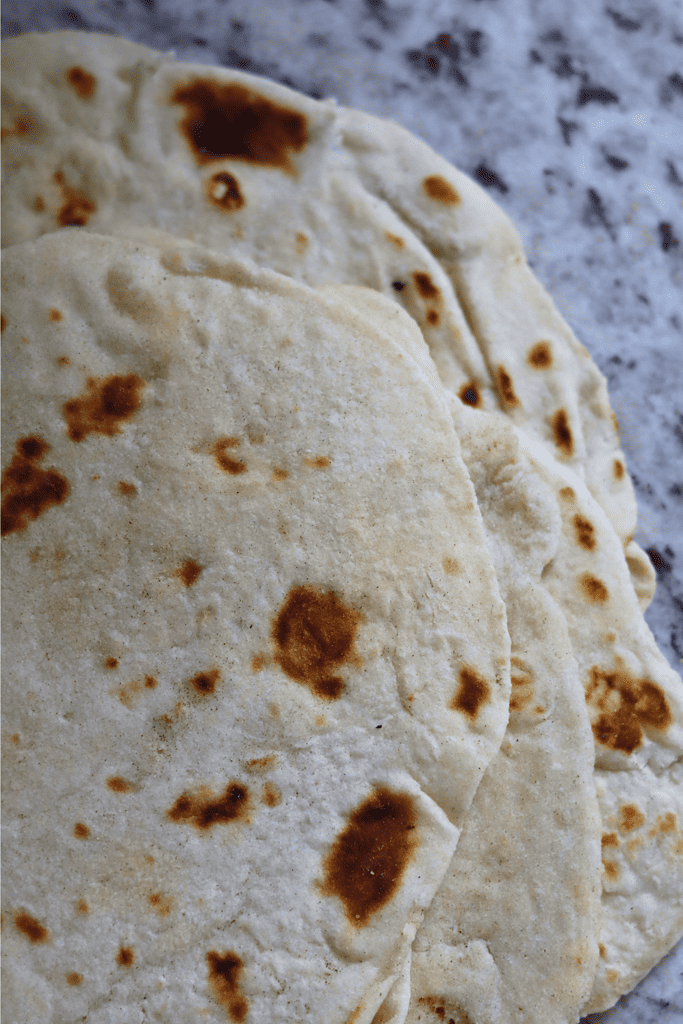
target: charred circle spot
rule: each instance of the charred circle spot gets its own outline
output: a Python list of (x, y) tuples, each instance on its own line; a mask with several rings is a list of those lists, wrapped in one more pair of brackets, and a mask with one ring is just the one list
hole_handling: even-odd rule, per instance
[(564, 409), (560, 409), (554, 415), (552, 419), (552, 425), (554, 436), (556, 446), (562, 451), (564, 455), (569, 456), (573, 455), (574, 445), (573, 438), (567, 414)]
[(77, 986), (83, 983), (83, 975), (77, 972), (73, 971), (67, 974), (66, 979), (67, 983), (71, 986)]
[(479, 677), (476, 672), (467, 667), (463, 667), (460, 673), (458, 689), (450, 705), (452, 709), (460, 712), (472, 719), (476, 719), (481, 706), (488, 701), (490, 694), (490, 688), (487, 682)]
[(135, 956), (133, 949), (129, 946), (121, 946), (116, 957), (116, 961), (120, 967), (128, 968), (132, 966), (134, 962)]
[(643, 725), (665, 732), (672, 722), (672, 715), (664, 693), (658, 686), (646, 679), (639, 679), (626, 670), (618, 660), (617, 668), (611, 671), (592, 667), (586, 691), (586, 700), (590, 708), (598, 713), (592, 724), (593, 733), (597, 741), (608, 748), (630, 754), (643, 743)]
[(405, 283), (398, 280), (392, 281), (392, 287), (398, 292), (403, 291), (405, 287)]
[(187, 559), (181, 568), (177, 570), (177, 574), (183, 583), (188, 588), (194, 584), (204, 568), (192, 559)]
[(639, 828), (645, 823), (646, 817), (644, 813), (634, 804), (627, 804), (621, 806), (619, 810), (619, 827), (620, 831), (625, 832), (632, 831)]
[(240, 783), (230, 782), (222, 797), (215, 798), (207, 789), (202, 789), (194, 794), (184, 792), (167, 812), (167, 818), (176, 823), (188, 823), (203, 832), (217, 824), (225, 824), (244, 818), (249, 808), (249, 793), (247, 788)]
[(422, 272), (414, 272), (412, 276), (417, 290), (421, 297), (425, 299), (432, 299), (440, 296), (439, 290), (433, 283), (430, 276), (426, 273)]
[(42, 470), (33, 463), (40, 461), (49, 449), (49, 445), (37, 436), (30, 436), (18, 440), (16, 444), (16, 454), (2, 476), (2, 537), (11, 532), (25, 530), (29, 519), (36, 519), (50, 507), (61, 504), (69, 494), (70, 489), (68, 481), (55, 470)]
[(57, 222), (61, 227), (76, 226), (85, 226), (96, 209), (95, 205), (84, 192), (72, 190), (64, 188), (65, 200), (57, 215)]
[(333, 591), (323, 591), (311, 586), (299, 586), (292, 589), (272, 625), (271, 637), (275, 650), (275, 660), (289, 677), (307, 686), (321, 699), (337, 699), (345, 688), (343, 680), (331, 672), (353, 657), (355, 639), (361, 615), (341, 601)]
[(426, 177), (423, 181), (423, 188), (426, 195), (430, 198), (445, 205), (457, 205), (460, 201), (460, 196), (451, 184), (444, 178), (437, 175)]
[(479, 407), (481, 404), (481, 395), (478, 386), (474, 381), (470, 381), (462, 386), (458, 394), (459, 397), (462, 402), (473, 407)]
[(622, 461), (619, 459), (615, 459), (613, 465), (613, 470), (615, 479), (619, 480), (623, 478), (625, 474), (625, 468)]
[(209, 200), (219, 208), (228, 211), (234, 211), (244, 206), (245, 201), (240, 191), (237, 179), (232, 175), (226, 172), (218, 172), (209, 178), (207, 190)]
[(220, 678), (220, 672), (217, 668), (208, 671), (197, 673), (189, 682), (196, 692), (202, 695), (207, 696), (214, 693), (218, 682)]
[(249, 1007), (248, 1001), (240, 991), (239, 984), (240, 978), (243, 968), (243, 962), (234, 952), (228, 951), (221, 954), (212, 951), (206, 954), (209, 981), (214, 997), (225, 1009), (230, 1019), (235, 1024), (242, 1024), (246, 1019)]
[(119, 776), (111, 776), (106, 781), (107, 788), (116, 793), (127, 793), (132, 788), (130, 782)]
[(110, 655), (105, 661), (105, 667), (108, 669), (113, 670), (117, 668), (119, 664), (118, 659)]
[(574, 490), (570, 487), (564, 487), (559, 490), (559, 495), (563, 500), (568, 502), (573, 503), (576, 497)]
[(499, 365), (497, 369), (497, 385), (500, 396), (505, 404), (509, 406), (519, 406), (520, 402), (515, 393), (511, 376), (503, 366)]
[(592, 550), (596, 547), (595, 533), (593, 525), (579, 514), (574, 516), (573, 521), (576, 537), (579, 544), (587, 550)]
[(54, 308), (50, 308), (49, 313), (50, 320), (54, 322), (58, 322), (63, 319), (63, 315), (58, 309)]
[(86, 99), (90, 98), (94, 91), (96, 84), (96, 80), (94, 76), (78, 66), (73, 66), (66, 73), (67, 80), (72, 87), (81, 98)]
[(585, 599), (590, 602), (601, 604), (606, 602), (609, 598), (609, 592), (604, 583), (592, 575), (585, 573), (580, 577), (579, 582), (580, 587)]
[(150, 675), (146, 675), (144, 680), (144, 684), (145, 688), (152, 689), (154, 688), (159, 684), (155, 677)]
[(79, 839), (85, 839), (89, 838), (90, 834), (90, 829), (84, 824), (79, 822), (74, 825), (74, 836)]
[(120, 432), (120, 423), (131, 420), (142, 404), (140, 392), (145, 383), (137, 374), (132, 373), (127, 375), (112, 375), (106, 378), (88, 378), (86, 394), (68, 401), (62, 407), (67, 426), (68, 437), (75, 442), (80, 442), (91, 433), (99, 433), (110, 437)]
[(439, 313), (435, 310), (429, 309), (426, 314), (426, 320), (430, 326), (437, 326), (440, 322), (441, 318)]
[(546, 341), (541, 341), (534, 345), (529, 351), (527, 357), (527, 362), (533, 367), (537, 369), (548, 369), (552, 364), (552, 352), (550, 343)]
[(15, 914), (14, 922), (18, 930), (28, 938), (32, 943), (39, 944), (49, 942), (49, 930), (27, 912), (20, 911)]
[(187, 113), (180, 126), (199, 165), (218, 159), (231, 158), (280, 169), (289, 173), (293, 172), (292, 153), (301, 151), (307, 143), (307, 121), (304, 115), (279, 105), (241, 85), (233, 84), (223, 85), (207, 80), (196, 79), (177, 88), (172, 97), (173, 102), (185, 106)]
[(336, 839), (324, 862), (324, 881), (320, 888), (324, 895), (338, 898), (342, 903), (349, 922), (356, 927), (366, 926), (371, 916), (391, 901), (418, 846), (415, 833), (417, 818), (413, 798), (408, 794), (394, 792), (380, 785), (362, 804), (349, 814), (346, 828)]
[(226, 450), (239, 446), (241, 442), (238, 438), (232, 437), (224, 437), (218, 439), (213, 445), (211, 451), (219, 467), (224, 471), (234, 475), (240, 474), (246, 470), (246, 463), (237, 460), (226, 454)]

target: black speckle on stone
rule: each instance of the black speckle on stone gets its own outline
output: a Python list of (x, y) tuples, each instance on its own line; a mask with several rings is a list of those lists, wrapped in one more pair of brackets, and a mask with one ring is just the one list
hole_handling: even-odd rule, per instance
[(577, 122), (563, 120), (563, 118), (558, 116), (557, 120), (560, 128), (564, 143), (567, 145), (571, 145), (572, 137), (573, 133), (578, 130), (580, 126)]
[(683, 77), (679, 72), (674, 72), (663, 82), (660, 88), (660, 99), (662, 103), (666, 105), (671, 103), (676, 95), (683, 95)]
[(659, 577), (663, 576), (671, 572), (671, 566), (654, 547), (649, 547), (646, 551)]
[(63, 7), (60, 12), (60, 18), (71, 28), (87, 29), (91, 27), (78, 11), (69, 7)]
[(374, 51), (378, 51), (382, 50), (382, 45), (377, 40), (367, 37), (369, 38), (363, 38), (362, 41), (368, 48)]
[(480, 163), (474, 172), (475, 179), (486, 188), (494, 188), (503, 194), (508, 192), (509, 188), (505, 182), (494, 172), (487, 167), (484, 163)]
[(389, 7), (385, 0), (364, 0), (364, 4), (368, 16), (377, 22), (385, 31), (392, 31), (398, 27), (399, 19), (399, 15)]
[(417, 50), (406, 51), (405, 57), (408, 61), (417, 72), (423, 77), (425, 73), (429, 76), (434, 76), (438, 74), (440, 67), (440, 61), (437, 56)]
[(642, 24), (623, 15), (618, 11), (608, 7), (604, 11), (612, 20), (618, 28), (626, 32), (633, 32), (639, 30)]
[(643, 304), (650, 305), (650, 300), (645, 294), (641, 293), (637, 293), (636, 296), (639, 301)]
[(605, 160), (612, 168), (618, 171), (624, 170), (630, 166), (629, 162), (624, 159), (612, 154), (605, 154)]
[(658, 226), (660, 237), (660, 242), (661, 248), (665, 251), (676, 247), (679, 245), (679, 241), (673, 234), (671, 224), (667, 222), (660, 222)]
[(593, 227), (600, 225), (606, 229), (612, 238), (614, 235), (613, 229), (609, 221), (600, 194), (595, 190), (590, 187), (587, 191), (587, 201), (583, 211), (582, 220), (586, 226)]
[(622, 364), (623, 361), (621, 357), (617, 354), (613, 356), (608, 360), (611, 363), (618, 365)]
[(198, 37), (193, 37), (191, 42), (194, 46), (201, 47), (206, 47), (208, 44), (206, 40), (202, 38)]
[(149, 10), (154, 10), (156, 5), (156, 0), (139, 0), (140, 3)]
[(577, 96), (577, 105), (581, 107), (591, 103), (598, 103), (602, 105), (606, 105), (615, 104), (619, 102), (618, 96), (610, 90), (604, 87), (595, 85), (585, 85), (581, 87)]
[(530, 62), (538, 64), (542, 64), (543, 62), (541, 55), (535, 49), (531, 49), (529, 53)]
[(626, 365), (629, 370), (636, 368), (637, 364), (637, 362), (635, 359), (631, 359)]
[(327, 48), (329, 44), (328, 38), (326, 36), (319, 33), (310, 33), (305, 41), (316, 48)]
[(456, 62), (460, 59), (460, 46), (457, 41), (453, 39), (450, 33), (442, 33), (437, 36), (435, 41), (428, 46), (435, 47), (444, 54), (449, 59)]
[(470, 54), (475, 58), (481, 56), (484, 46), (485, 41), (483, 32), (479, 30), (474, 30), (468, 33), (467, 42), (467, 47)]
[(683, 660), (683, 650), (678, 646), (676, 633), (674, 629), (671, 634), (670, 642), (672, 647), (679, 658)]
[(664, 554), (666, 554), (668, 558), (675, 559), (675, 554), (674, 552), (669, 545), (666, 545), (664, 549)]
[(683, 187), (683, 179), (680, 178), (675, 165), (671, 160), (666, 161), (667, 171), (667, 178), (668, 182), (678, 187)]
[(571, 55), (564, 53), (558, 55), (552, 69), (556, 76), (560, 78), (569, 78), (577, 74), (572, 65), (572, 60)]
[(681, 443), (683, 445), (683, 415), (678, 414), (679, 422), (674, 428), (673, 432)]
[(679, 319), (676, 314), (672, 314), (669, 320), (670, 324), (675, 329), (679, 331), (681, 330), (681, 324)]
[(669, 494), (673, 496), (683, 496), (683, 484), (674, 483), (670, 486), (669, 490)]
[(542, 41), (552, 43), (561, 43), (565, 42), (565, 38), (562, 32), (558, 29), (554, 30), (551, 30), (542, 37)]
[(679, 93), (683, 95), (683, 77), (677, 72), (675, 72), (669, 76), (668, 80), (669, 84), (674, 91)]

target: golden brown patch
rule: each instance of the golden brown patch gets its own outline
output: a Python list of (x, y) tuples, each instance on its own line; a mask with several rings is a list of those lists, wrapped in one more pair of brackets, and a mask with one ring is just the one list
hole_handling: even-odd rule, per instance
[(272, 754), (263, 757), (250, 760), (247, 765), (247, 768), (251, 771), (261, 772), (270, 770), (274, 766), (277, 761), (277, 754)]
[(497, 369), (496, 376), (497, 389), (504, 404), (512, 407), (519, 406), (520, 402), (515, 393), (511, 376), (503, 366), (499, 365)]
[(233, 84), (221, 85), (208, 79), (194, 79), (177, 87), (171, 98), (174, 103), (184, 105), (187, 113), (180, 126), (198, 165), (226, 158), (241, 160), (262, 166), (276, 168), (292, 175), (295, 171), (292, 155), (301, 151), (307, 143), (307, 119), (303, 114), (286, 108), (241, 85)]
[(28, 938), (32, 943), (39, 944), (45, 943), (49, 941), (50, 935), (48, 929), (44, 926), (36, 919), (27, 913), (19, 910), (14, 917), (14, 922), (18, 930)]
[(85, 839), (89, 838), (91, 833), (89, 827), (82, 823), (79, 822), (74, 825), (74, 836), (79, 839)]
[(552, 356), (552, 349), (549, 341), (540, 341), (533, 346), (529, 351), (527, 355), (527, 362), (533, 367), (537, 369), (546, 369), (551, 367), (553, 361)]
[(37, 196), (34, 201), (33, 206), (34, 211), (40, 213), (44, 211), (45, 207), (45, 202), (43, 198), (39, 196)]
[(426, 314), (426, 320), (430, 326), (437, 326), (440, 322), (440, 314), (435, 310), (429, 309)]
[(76, 986), (80, 985), (83, 981), (83, 975), (77, 972), (73, 971), (67, 974), (66, 977), (67, 984), (71, 986)]
[(119, 663), (118, 659), (112, 656), (108, 656), (105, 661), (105, 667), (110, 670), (114, 670), (118, 667)]
[[(437, 1019), (444, 1022), (444, 1024), (475, 1024), (464, 1010), (460, 1004), (454, 1004), (451, 1000), (441, 996), (423, 996), (418, 999), (419, 1003), (424, 1005), (435, 1015)], [(448, 1013), (448, 1021), (445, 1020)]]
[(64, 201), (57, 214), (56, 220), (61, 227), (76, 226), (85, 226), (96, 209), (95, 205), (83, 191), (73, 190), (63, 185)]
[(238, 782), (229, 782), (222, 796), (215, 797), (207, 787), (202, 787), (194, 793), (183, 792), (166, 813), (168, 818), (175, 823), (187, 823), (201, 831), (205, 831), (218, 824), (226, 824), (245, 817), (250, 807), (250, 800), (248, 788)]
[(440, 291), (433, 283), (429, 274), (422, 272), (414, 272), (412, 276), (416, 289), (421, 297), (425, 299), (434, 299), (440, 297)]
[(616, 433), (619, 435), (619, 423), (615, 413), (612, 410), (611, 415), (611, 422)]
[(356, 928), (367, 924), (372, 916), (391, 901), (418, 846), (418, 840), (415, 834), (417, 818), (413, 797), (407, 794), (394, 792), (379, 785), (358, 808), (349, 814), (346, 827), (336, 839), (324, 861), (324, 881), (319, 887), (324, 896), (339, 898), (342, 903), (348, 920)]
[(346, 604), (332, 591), (324, 591), (311, 586), (295, 586), (290, 591), (284, 604), (272, 623), (271, 638), (275, 651), (275, 660), (289, 677), (309, 687), (315, 695), (323, 699), (335, 699), (341, 696), (345, 686), (342, 678), (332, 673), (340, 666), (353, 660), (355, 639), (362, 616)]
[(558, 493), (559, 493), (560, 498), (569, 503), (573, 503), (575, 501), (576, 497), (575, 491), (571, 487), (567, 486), (560, 489)]
[(649, 834), (652, 838), (659, 833), (666, 834), (673, 834), (676, 829), (677, 820), (676, 815), (672, 812), (667, 812), (667, 813), (657, 818), (654, 827), (650, 830)]
[(602, 836), (601, 843), (602, 847), (619, 847), (619, 840), (617, 835), (614, 831), (610, 833), (604, 833)]
[(615, 459), (613, 463), (613, 471), (615, 479), (619, 480), (623, 478), (625, 474), (625, 468), (623, 462), (619, 459)]
[(154, 910), (161, 916), (168, 916), (170, 913), (172, 905), (171, 900), (161, 892), (157, 892), (152, 894), (148, 897), (148, 901)]
[(629, 832), (641, 827), (645, 822), (646, 816), (634, 803), (620, 806), (619, 813), (619, 829), (623, 832)]
[(89, 907), (87, 903), (84, 899), (79, 899), (76, 909), (79, 914), (85, 914), (89, 913)]
[(606, 948), (602, 943), (598, 943), (599, 954), (601, 958), (606, 958), (607, 954)]
[(0, 329), (3, 333), (6, 326), (6, 320), (4, 316), (4, 314), (0, 314)]
[(442, 564), (445, 572), (450, 575), (457, 575), (460, 571), (460, 566), (456, 559), (447, 556), (443, 558)]
[(405, 241), (401, 237), (394, 234), (388, 231), (385, 231), (385, 235), (387, 239), (390, 243), (396, 247), (396, 249), (401, 250), (405, 247)]
[(16, 443), (16, 453), (2, 476), (1, 536), (25, 530), (30, 519), (36, 519), (48, 509), (65, 501), (70, 493), (69, 482), (54, 469), (44, 470), (37, 466), (51, 446), (36, 435), (19, 439)]
[(478, 386), (475, 381), (470, 381), (462, 386), (458, 392), (458, 396), (463, 403), (473, 407), (480, 407), (482, 403), (481, 395)]
[(281, 793), (277, 787), (270, 783), (266, 783), (263, 790), (262, 802), (270, 807), (276, 807), (281, 801)]
[(15, 745), (18, 745), (20, 741), (20, 735), (17, 733), (10, 735), (10, 742)]
[(588, 573), (584, 573), (579, 579), (579, 585), (585, 600), (591, 603), (603, 604), (609, 599), (609, 591), (602, 581)]
[(158, 681), (154, 677), (150, 675), (146, 675), (144, 680), (144, 684), (145, 688), (152, 689), (158, 685)]
[(184, 563), (177, 571), (175, 575), (179, 577), (185, 586), (188, 588), (194, 584), (203, 570), (203, 566), (200, 565), (192, 559), (188, 559)]
[(630, 754), (642, 744), (644, 725), (665, 732), (672, 722), (672, 715), (664, 693), (658, 686), (646, 679), (639, 679), (625, 669), (621, 660), (616, 658), (617, 667), (611, 671), (593, 666), (586, 690), (586, 700), (590, 708), (599, 713), (592, 723), (593, 733), (597, 741), (608, 748)]
[(603, 860), (603, 864), (606, 876), (612, 882), (618, 881), (620, 874), (618, 866), (612, 862)]
[(128, 968), (133, 965), (135, 958), (134, 950), (129, 946), (121, 946), (116, 957), (116, 961), (120, 967)]
[(533, 673), (527, 664), (514, 654), (511, 658), (511, 692), (509, 706), (511, 712), (520, 712), (534, 699)]
[(92, 95), (96, 86), (96, 80), (94, 76), (78, 66), (73, 66), (66, 73), (66, 79), (81, 99), (89, 99)]
[(123, 496), (128, 496), (137, 493), (137, 489), (135, 485), (131, 483), (123, 481), (119, 481), (117, 485), (117, 489), (119, 493)]
[(312, 468), (321, 469), (327, 468), (330, 464), (330, 459), (326, 456), (318, 456), (314, 457), (306, 457), (304, 460), (307, 465)]
[(467, 667), (463, 667), (460, 672), (458, 689), (449, 706), (453, 710), (459, 711), (475, 721), (481, 706), (488, 702), (490, 694), (490, 688), (487, 682), (477, 675), (475, 671)]
[(574, 445), (572, 433), (569, 424), (568, 415), (564, 409), (560, 409), (554, 415), (551, 422), (556, 446), (565, 456), (569, 457), (573, 455), (574, 449)]
[(146, 383), (136, 374), (132, 373), (125, 375), (114, 375), (104, 378), (89, 377), (86, 382), (87, 389), (85, 394), (64, 403), (63, 412), (67, 425), (69, 438), (75, 442), (80, 442), (91, 433), (98, 433), (110, 437), (121, 433), (121, 423), (130, 421), (139, 409), (142, 401), (140, 392)]
[(266, 656), (258, 654), (252, 658), (251, 663), (251, 668), (252, 672), (259, 672), (265, 667), (268, 662), (268, 660)]
[(298, 254), (301, 255), (305, 252), (309, 242), (308, 236), (301, 232), (296, 232), (296, 249)]
[(216, 440), (212, 447), (211, 451), (219, 467), (224, 471), (234, 475), (242, 474), (247, 468), (246, 463), (235, 459), (225, 453), (227, 450), (237, 447), (241, 444), (240, 439), (233, 437), (223, 437)]
[(50, 320), (54, 322), (58, 322), (63, 319), (63, 315), (58, 309), (54, 308), (50, 308), (49, 313)]
[(207, 952), (206, 957), (208, 968), (209, 984), (215, 998), (225, 1009), (231, 1021), (235, 1024), (242, 1024), (246, 1019), (249, 1007), (248, 1002), (239, 989), (239, 981), (243, 968), (243, 961), (233, 951), (227, 951), (221, 954), (214, 952)]
[(278, 468), (274, 468), (272, 472), (271, 477), (274, 481), (282, 481), (287, 478), (289, 474), (286, 470)]
[(219, 668), (215, 668), (210, 670), (198, 673), (189, 680), (189, 684), (193, 687), (196, 692), (203, 696), (207, 696), (211, 695), (215, 692), (216, 686), (221, 677)]
[(209, 201), (220, 209), (231, 212), (244, 207), (245, 201), (240, 191), (238, 180), (234, 176), (226, 172), (218, 172), (209, 178), (207, 184), (207, 193)]
[(106, 781), (106, 785), (112, 792), (119, 793), (128, 793), (132, 788), (131, 783), (120, 776), (111, 776)]
[(445, 205), (457, 205), (461, 201), (458, 193), (448, 181), (441, 176), (435, 175), (426, 177), (423, 181), (423, 189), (427, 196), (432, 199)]
[(579, 514), (575, 514), (573, 521), (577, 541), (581, 546), (587, 550), (592, 550), (596, 547), (595, 533), (593, 525)]

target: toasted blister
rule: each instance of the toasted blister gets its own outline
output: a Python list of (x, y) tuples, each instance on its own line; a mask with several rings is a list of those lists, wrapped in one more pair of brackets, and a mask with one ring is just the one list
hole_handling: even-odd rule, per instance
[[(234, 70), (186, 63), (126, 41), (89, 32), (22, 35), (3, 46), (5, 123), (3, 246), (71, 226), (130, 237), (161, 230), (256, 262), (313, 285), (352, 284), (373, 288), (404, 307), (419, 325), (443, 381), (466, 405), (508, 416), (586, 481), (625, 546), (635, 532), (636, 503), (603, 377), (529, 269), (518, 232), (485, 191), (437, 155), (429, 146), (394, 123), (307, 97), (272, 82)], [(640, 558), (634, 566), (642, 606), (652, 597), (654, 579)]]
[(416, 928), (445, 874), (473, 795), (504, 734), (509, 704), (509, 642), (505, 613), (471, 483), (447, 409), (422, 367), (370, 316), (339, 299), (243, 261), (180, 242), (150, 246), (72, 229), (9, 248), (4, 254), (3, 395), (4, 714), (4, 951), (13, 979), (6, 1011), (15, 1020), (135, 1017), (142, 1004), (166, 1021), (200, 1014), (205, 1020), (344, 1021), (361, 1006), (370, 1020), (404, 961)]

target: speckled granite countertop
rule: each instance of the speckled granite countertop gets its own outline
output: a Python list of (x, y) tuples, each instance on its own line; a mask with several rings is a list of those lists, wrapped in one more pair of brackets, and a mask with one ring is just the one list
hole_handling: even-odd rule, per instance
[[(557, 0), (192, 0), (35, 0), (4, 0), (3, 34), (68, 27), (114, 32), (189, 60), (228, 65), (269, 77), (316, 97), (328, 97), (397, 120), (490, 190), (521, 231), (532, 266), (607, 378), (639, 504), (638, 543), (649, 552), (658, 574), (658, 589), (646, 617), (662, 651), (679, 673), (683, 665), (683, 0), (609, 0), (574, 4)], [(612, 1010), (586, 1019), (614, 1024), (666, 1024), (683, 1019), (683, 943), (636, 990)]]

